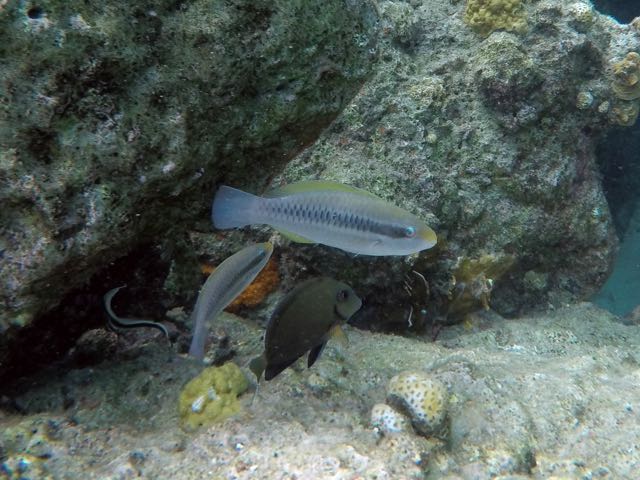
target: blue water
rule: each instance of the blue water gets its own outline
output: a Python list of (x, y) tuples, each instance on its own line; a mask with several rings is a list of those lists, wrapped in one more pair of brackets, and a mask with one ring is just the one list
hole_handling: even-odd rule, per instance
[(598, 11), (605, 14), (610, 15), (622, 23), (628, 23), (634, 18), (640, 15), (640, 2), (637, 0), (592, 0), (593, 4)]
[(638, 202), (625, 234), (615, 263), (613, 272), (601, 290), (594, 298), (595, 303), (618, 315), (624, 315), (628, 313), (640, 304), (640, 202)]
[[(603, 177), (603, 183), (614, 221), (621, 243), (612, 274), (600, 291), (593, 299), (595, 303), (618, 315), (625, 315), (640, 304), (640, 125), (636, 123), (634, 127), (622, 129), (611, 132), (606, 140), (598, 148), (598, 159)], [(616, 18), (621, 23), (628, 23), (635, 18), (640, 16), (640, 0), (594, 0), (593, 4), (598, 11)]]

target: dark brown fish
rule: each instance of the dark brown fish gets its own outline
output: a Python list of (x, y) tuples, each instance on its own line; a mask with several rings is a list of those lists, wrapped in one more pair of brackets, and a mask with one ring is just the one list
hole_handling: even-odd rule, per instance
[(295, 288), (284, 297), (273, 312), (266, 329), (264, 353), (251, 361), (250, 368), (259, 380), (263, 373), (266, 381), (275, 377), (307, 352), (309, 352), (307, 364), (310, 368), (319, 357), (330, 336), (345, 336), (339, 326), (348, 320), (361, 306), (361, 301), (349, 285), (327, 277), (309, 279)]

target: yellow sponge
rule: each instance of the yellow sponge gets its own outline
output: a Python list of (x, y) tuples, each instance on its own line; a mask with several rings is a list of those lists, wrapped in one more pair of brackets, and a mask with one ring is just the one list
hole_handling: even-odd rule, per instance
[(220, 367), (207, 367), (201, 373), (186, 384), (179, 397), (179, 411), (182, 427), (188, 430), (192, 430), (204, 425), (210, 425), (216, 422), (221, 421), (234, 414), (240, 410), (240, 404), (237, 398), (240, 394), (247, 390), (249, 383), (246, 377), (239, 367), (231, 362), (229, 362)]
[(464, 20), (472, 29), (483, 36), (487, 36), (492, 32), (496, 30), (503, 30), (520, 32), (526, 29), (527, 24), (522, 5), (522, 0), (468, 0), (465, 11)]

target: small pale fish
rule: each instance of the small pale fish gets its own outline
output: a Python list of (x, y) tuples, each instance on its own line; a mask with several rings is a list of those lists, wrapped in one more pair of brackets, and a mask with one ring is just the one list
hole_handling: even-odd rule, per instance
[(148, 327), (157, 329), (163, 333), (165, 337), (169, 340), (169, 334), (167, 328), (161, 323), (149, 320), (133, 318), (129, 318), (119, 317), (113, 310), (111, 305), (113, 298), (119, 290), (125, 287), (125, 285), (110, 290), (103, 296), (103, 304), (108, 317), (108, 327), (115, 331), (120, 328), (125, 329), (133, 328)]
[(347, 341), (340, 326), (348, 321), (351, 316), (361, 307), (362, 302), (349, 285), (327, 277), (319, 277), (307, 280), (291, 291), (280, 301), (269, 320), (265, 334), (263, 354), (251, 361), (249, 366), (259, 382), (263, 372), (265, 380), (270, 380), (279, 374), (307, 352), (309, 352), (307, 362), (308, 367), (312, 366), (319, 357), (329, 338)]
[(308, 243), (320, 243), (357, 254), (378, 256), (395, 255), (408, 255), (434, 246), (437, 241), (436, 233), (416, 216), (361, 189), (333, 182), (323, 181), (304, 181), (270, 191), (264, 198), (226, 186), (221, 186), (215, 196), (212, 208), (212, 218), (215, 228), (226, 229), (258, 224), (268, 224), (294, 241)]
[(214, 320), (222, 311), (231, 302), (252, 282), (268, 261), (273, 251), (273, 245), (267, 242), (248, 246), (223, 261), (209, 276), (200, 291), (192, 314), (193, 328), (193, 335), (190, 347), (189, 354), (199, 360), (204, 359), (204, 351), (208, 330), (208, 324)]

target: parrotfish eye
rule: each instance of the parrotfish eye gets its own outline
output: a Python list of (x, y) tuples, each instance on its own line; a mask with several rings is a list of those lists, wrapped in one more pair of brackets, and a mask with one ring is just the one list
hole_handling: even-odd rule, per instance
[(338, 302), (343, 302), (347, 300), (349, 296), (349, 292), (346, 290), (340, 290), (337, 295), (336, 297)]
[(409, 226), (405, 228), (405, 236), (408, 238), (413, 238), (416, 234), (416, 228), (413, 226)]

